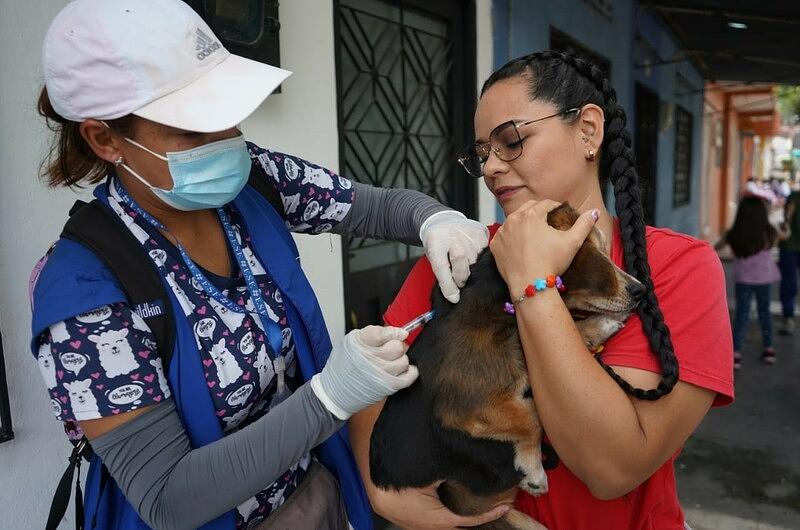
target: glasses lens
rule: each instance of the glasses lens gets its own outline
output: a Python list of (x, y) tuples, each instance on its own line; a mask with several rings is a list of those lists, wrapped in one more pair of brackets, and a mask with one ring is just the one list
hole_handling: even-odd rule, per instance
[(518, 131), (513, 122), (508, 122), (498, 126), (490, 135), (490, 141), (492, 148), (497, 156), (504, 161), (512, 161), (519, 157), (522, 151), (522, 142)]
[(483, 160), (478, 152), (478, 146), (473, 144), (466, 147), (462, 153), (458, 158), (459, 162), (470, 175), (474, 177), (479, 178), (483, 176)]

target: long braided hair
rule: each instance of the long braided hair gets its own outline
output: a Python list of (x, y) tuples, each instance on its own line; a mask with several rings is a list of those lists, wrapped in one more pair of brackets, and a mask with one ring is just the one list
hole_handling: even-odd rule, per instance
[(617, 100), (616, 93), (602, 71), (592, 63), (570, 52), (543, 51), (514, 59), (492, 74), (482, 87), (481, 96), (490, 87), (499, 81), (514, 78), (527, 79), (530, 99), (551, 102), (561, 112), (590, 103), (596, 104), (603, 109), (605, 116), (603, 143), (600, 147), (599, 174), (603, 185), (609, 178), (613, 186), (624, 251), (624, 258), (628, 271), (645, 287), (645, 294), (637, 309), (652, 350), (659, 360), (663, 376), (657, 388), (647, 390), (634, 387), (615, 372), (598, 357), (598, 361), (617, 383), (628, 393), (640, 399), (654, 401), (669, 393), (678, 381), (679, 368), (669, 333), (656, 297), (647, 258), (644, 216), (634, 155), (631, 146), (631, 137), (626, 125), (626, 113)]

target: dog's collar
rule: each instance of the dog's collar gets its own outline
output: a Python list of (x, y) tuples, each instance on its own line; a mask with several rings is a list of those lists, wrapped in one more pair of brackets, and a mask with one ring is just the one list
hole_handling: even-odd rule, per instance
[(604, 345), (602, 343), (601, 345), (594, 347), (588, 348), (591, 354), (596, 356), (600, 354), (604, 349)]

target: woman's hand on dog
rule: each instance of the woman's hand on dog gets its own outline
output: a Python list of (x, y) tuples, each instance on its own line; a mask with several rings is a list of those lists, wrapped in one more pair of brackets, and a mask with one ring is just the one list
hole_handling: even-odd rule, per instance
[(501, 504), (484, 514), (473, 516), (460, 516), (447, 509), (440, 501), (436, 490), (442, 482), (438, 482), (430, 486), (423, 488), (409, 488), (398, 491), (385, 490), (372, 486), (369, 497), (375, 511), (386, 519), (405, 530), (449, 530), (466, 527), (473, 527), (488, 523), (500, 518), (509, 511), (513, 498), (506, 499), (508, 504)]
[(509, 287), (512, 297), (518, 297), (525, 285), (538, 278), (544, 278), (549, 275), (560, 275), (568, 268), (574, 257), (590, 233), (600, 214), (596, 209), (584, 212), (569, 230), (559, 230), (549, 225), (547, 218), (549, 212), (561, 204), (551, 200), (540, 201), (529, 201), (509, 215), (490, 243), (490, 248), (500, 273)]

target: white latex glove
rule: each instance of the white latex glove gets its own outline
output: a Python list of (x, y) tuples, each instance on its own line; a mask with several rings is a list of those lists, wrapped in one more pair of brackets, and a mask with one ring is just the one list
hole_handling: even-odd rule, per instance
[(327, 409), (339, 419), (346, 420), (353, 414), (366, 407), (376, 403), (413, 383), (418, 378), (418, 369), (410, 365), (406, 352), (409, 346), (402, 342), (408, 334), (404, 329), (392, 327), (369, 326), (364, 328), (351, 331), (344, 338), (340, 347), (334, 348), (328, 361), (322, 371), (311, 378), (311, 387), (315, 394)]
[(468, 219), (459, 212), (451, 210), (436, 213), (426, 219), (420, 230), (420, 238), (441, 290), (446, 299), (455, 304), (460, 300), (460, 288), (464, 286), (470, 274), (470, 265), (476, 262), (479, 253), (488, 245), (489, 233), (487, 227), (476, 221)]

